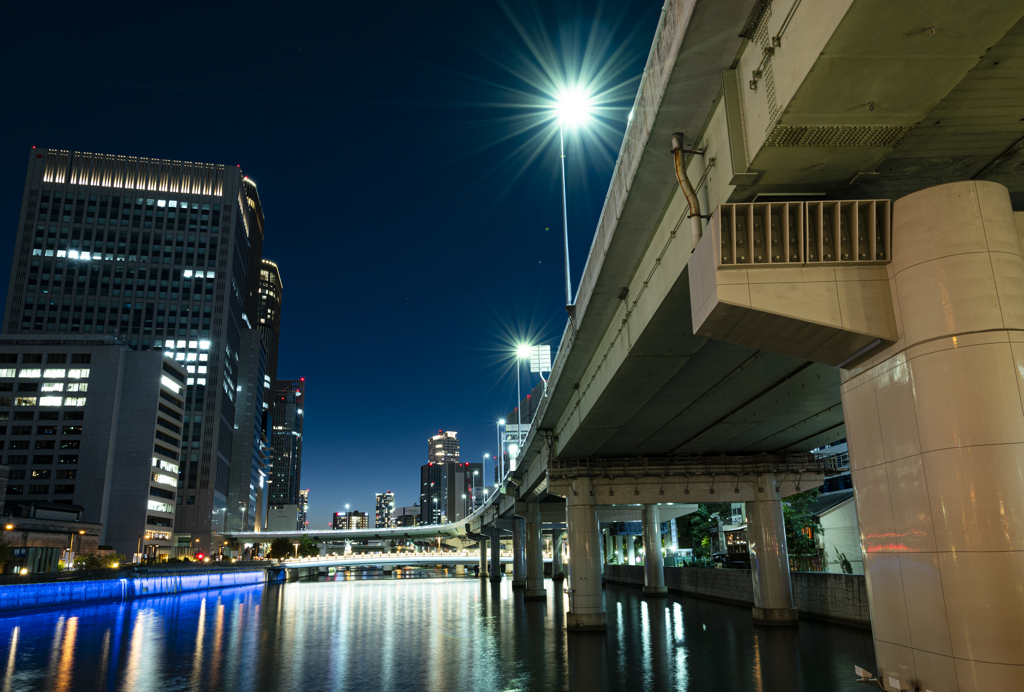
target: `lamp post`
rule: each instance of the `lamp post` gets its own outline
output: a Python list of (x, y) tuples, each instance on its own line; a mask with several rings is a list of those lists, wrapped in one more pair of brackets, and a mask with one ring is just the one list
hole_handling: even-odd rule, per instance
[(502, 441), (501, 430), (501, 426), (504, 426), (506, 423), (505, 419), (499, 419), (496, 426), (499, 451), (497, 468), (498, 467), (497, 482), (498, 484), (503, 477), (504, 473), (504, 445)]
[(578, 88), (564, 91), (558, 96), (555, 109), (559, 122), (561, 173), (563, 209), (563, 234), (564, 240), (566, 304), (567, 308), (573, 304), (571, 292), (567, 217), (567, 201), (565, 163), (564, 134), (565, 125), (582, 125), (590, 115), (591, 107), (591, 99), (585, 92)]
[[(517, 443), (518, 441), (517, 451), (522, 445), (521, 404), (522, 406), (520, 377), (521, 365), (522, 358), (529, 358), (530, 352), (530, 346), (527, 344), (519, 344), (516, 349), (517, 377), (517, 405), (516, 409), (517, 415)], [(510, 471), (511, 469), (511, 458), (510, 460)]]

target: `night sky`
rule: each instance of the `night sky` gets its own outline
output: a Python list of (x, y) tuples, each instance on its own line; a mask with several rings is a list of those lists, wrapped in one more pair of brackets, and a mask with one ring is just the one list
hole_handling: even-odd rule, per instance
[[(257, 182), (267, 222), (264, 255), (281, 267), (284, 288), (279, 376), (308, 381), (302, 487), (310, 489), (310, 526), (323, 527), (347, 503), (372, 515), (374, 492), (392, 489), (399, 507), (416, 502), (427, 437), (440, 429), (458, 431), (464, 461), (496, 453), (495, 421), (516, 405), (513, 344), (523, 339), (556, 347), (565, 323), (558, 129), (549, 105), (555, 89), (581, 80), (596, 95), (597, 117), (567, 137), (568, 207), (573, 290), (578, 284), (660, 13), (661, 2), (491, 2), (332, 3), (329, 10), (285, 4), (136, 3), (120, 5), (21, 3), (5, 8), (0, 45), (3, 108), (0, 114), (0, 286), (7, 284), (30, 146), (240, 165)], [(524, 370), (523, 392), (538, 381)]]

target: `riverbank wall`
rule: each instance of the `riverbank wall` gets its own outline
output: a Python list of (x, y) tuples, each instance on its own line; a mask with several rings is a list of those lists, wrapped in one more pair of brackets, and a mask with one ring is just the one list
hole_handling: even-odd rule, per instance
[[(863, 575), (804, 572), (790, 572), (795, 606), (803, 617), (870, 629), (870, 620), (865, 579)], [(691, 596), (742, 606), (753, 607), (753, 590), (750, 570), (732, 569), (715, 569), (691, 567), (665, 567), (665, 586), (671, 591)], [(605, 565), (605, 581), (642, 587), (644, 583), (644, 567), (640, 565)]]
[(57, 581), (49, 581), (37, 583), (11, 584), (0, 586), (0, 613), (30, 609), (55, 607), (109, 601), (125, 601), (144, 597), (256, 584), (277, 580), (279, 576), (263, 569), (255, 570), (170, 570), (104, 579)]

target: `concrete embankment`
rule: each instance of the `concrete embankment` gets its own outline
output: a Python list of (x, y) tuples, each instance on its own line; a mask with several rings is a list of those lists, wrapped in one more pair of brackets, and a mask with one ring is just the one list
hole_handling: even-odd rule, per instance
[[(802, 572), (791, 572), (791, 580), (795, 605), (801, 617), (805, 617), (870, 629), (870, 621), (865, 579), (863, 575)], [(689, 567), (665, 567), (665, 584), (669, 590), (687, 595), (743, 606), (753, 606), (753, 590), (750, 570), (736, 569), (713, 569)], [(644, 586), (644, 566), (605, 565), (605, 578), (607, 582)]]
[(119, 572), (114, 578), (85, 580), (52, 581), (18, 584), (7, 584), (0, 587), (0, 613), (36, 608), (55, 607), (106, 601), (125, 601), (143, 597), (255, 584), (278, 580), (282, 577), (281, 573), (263, 569), (229, 570), (222, 569), (190, 570), (167, 570), (140, 572)]

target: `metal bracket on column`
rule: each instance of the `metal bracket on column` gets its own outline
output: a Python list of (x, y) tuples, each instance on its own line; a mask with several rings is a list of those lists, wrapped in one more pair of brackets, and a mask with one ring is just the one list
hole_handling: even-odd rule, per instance
[(801, 486), (803, 471), (801, 471), (798, 476), (798, 477), (796, 485), (796, 490), (799, 491), (801, 490)]
[(639, 477), (636, 477), (635, 480), (634, 493), (635, 497), (639, 495), (638, 487), (639, 481)]
[(659, 495), (664, 495), (664, 485), (665, 477), (666, 476), (662, 475), (660, 480), (661, 482), (659, 490)]
[(709, 489), (710, 494), (714, 494), (715, 493), (714, 486), (715, 480), (716, 478), (714, 474), (711, 474), (711, 480), (710, 491)]
[(737, 475), (735, 481), (734, 493), (738, 494), (739, 493), (739, 489), (740, 475)]
[(688, 495), (689, 491), (688, 487), (690, 482), (690, 478), (691, 478), (689, 474), (685, 475), (684, 495)]

